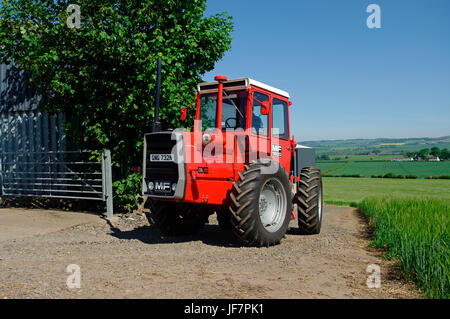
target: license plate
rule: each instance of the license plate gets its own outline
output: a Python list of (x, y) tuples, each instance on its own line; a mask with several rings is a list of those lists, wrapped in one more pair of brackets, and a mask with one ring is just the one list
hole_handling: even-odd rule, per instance
[(150, 161), (153, 162), (169, 162), (173, 161), (173, 154), (151, 154), (150, 157)]

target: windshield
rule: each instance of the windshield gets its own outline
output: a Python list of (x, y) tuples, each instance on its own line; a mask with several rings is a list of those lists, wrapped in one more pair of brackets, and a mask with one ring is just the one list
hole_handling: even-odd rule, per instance
[[(246, 121), (247, 91), (232, 91), (228, 92), (224, 90), (222, 105), (222, 130), (241, 128), (245, 130)], [(202, 132), (209, 128), (216, 128), (217, 110), (217, 93), (201, 95), (200, 115), (202, 123)]]

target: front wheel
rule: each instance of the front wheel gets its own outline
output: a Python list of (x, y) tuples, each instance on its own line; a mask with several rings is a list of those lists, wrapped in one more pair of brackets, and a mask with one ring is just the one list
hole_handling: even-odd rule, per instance
[(230, 209), (231, 215), (231, 224), (236, 235), (246, 244), (252, 246), (271, 246), (279, 243), (286, 233), (290, 219), (290, 214), (292, 210), (292, 193), (288, 175), (282, 166), (275, 162), (268, 161), (266, 162), (258, 161), (245, 166), (244, 172), (239, 173), (239, 180), (233, 184), (233, 188), (230, 195), (231, 203)]

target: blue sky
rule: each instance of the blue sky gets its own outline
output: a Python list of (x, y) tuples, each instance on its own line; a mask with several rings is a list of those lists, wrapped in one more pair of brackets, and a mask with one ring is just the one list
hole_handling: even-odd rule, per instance
[[(324, 0), (297, 1), (291, 0), (266, 1), (260, 0), (209, 0), (206, 16), (226, 11), (233, 17), (235, 28), (233, 35), (232, 47), (216, 65), (215, 70), (204, 75), (204, 80), (211, 81), (216, 74), (225, 74), (228, 78), (251, 77), (289, 92), (293, 103), (291, 110), (291, 134), (295, 135), (297, 141), (331, 139), (394, 137), (434, 137), (450, 135), (450, 1), (442, 0), (394, 0), (384, 1), (344, 0), (340, 1)], [(381, 7), (381, 29), (370, 29), (366, 26), (367, 6), (374, 3)]]

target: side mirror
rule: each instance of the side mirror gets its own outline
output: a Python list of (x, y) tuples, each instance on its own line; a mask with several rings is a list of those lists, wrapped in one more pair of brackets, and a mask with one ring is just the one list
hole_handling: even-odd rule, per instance
[(182, 109), (181, 110), (180, 119), (181, 121), (185, 121), (186, 119), (187, 114), (187, 110), (184, 108)]
[(267, 115), (269, 113), (269, 109), (270, 105), (269, 101), (263, 101), (261, 105), (261, 114), (263, 115)]

